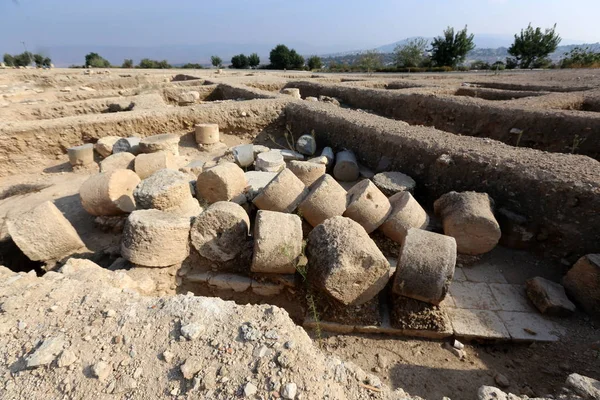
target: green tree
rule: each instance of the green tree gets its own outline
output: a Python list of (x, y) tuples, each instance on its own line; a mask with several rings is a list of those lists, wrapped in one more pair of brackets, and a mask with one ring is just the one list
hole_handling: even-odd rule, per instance
[[(575, 47), (569, 52), (564, 54), (565, 58), (560, 63), (561, 68), (600, 68), (600, 52), (596, 52), (592, 50), (588, 47)], [(5, 59), (6, 64), (9, 65), (6, 61)]]
[(290, 51), (288, 47), (282, 44), (280, 44), (271, 50), (269, 59), (271, 68), (276, 69), (286, 69), (291, 67), (291, 60)]
[(132, 59), (125, 59), (121, 67), (122, 68), (134, 68), (134, 64)]
[(394, 53), (395, 63), (397, 67), (412, 68), (421, 66), (425, 57), (426, 48), (428, 44), (428, 40), (424, 38), (419, 37), (410, 40), (405, 44), (396, 46)]
[(4, 62), (6, 66), (11, 66), (9, 67), (15, 66), (15, 62), (14, 58), (11, 54), (5, 53), (3, 56), (3, 62)]
[(38, 54), (34, 54), (33, 58), (35, 63), (38, 68), (42, 67), (44, 62), (44, 58), (42, 55)]
[(556, 32), (556, 23), (552, 28), (546, 29), (543, 33), (541, 27), (533, 28), (530, 23), (525, 30), (522, 29), (520, 34), (515, 34), (514, 39), (514, 43), (508, 48), (508, 53), (515, 58), (520, 68), (532, 68), (536, 66), (546, 64), (538, 61), (545, 58), (551, 53), (555, 51), (561, 41), (560, 37)]
[(220, 57), (216, 56), (211, 56), (211, 62), (214, 67), (218, 68), (222, 67), (222, 60)]
[(43, 66), (50, 68), (52, 63), (51, 59), (49, 57), (45, 57), (43, 61)]
[(444, 31), (444, 35), (435, 37), (431, 45), (432, 56), (431, 57), (436, 66), (446, 66), (454, 68), (465, 60), (467, 53), (475, 48), (474, 39), (474, 35), (467, 32), (467, 25), (465, 28), (455, 33), (454, 27), (449, 27)]
[(303, 69), (304, 67), (305, 62), (304, 57), (299, 54), (293, 49), (290, 52), (290, 56), (291, 68), (294, 69)]
[(315, 55), (316, 56), (311, 56), (307, 61), (307, 65), (310, 71), (311, 70), (317, 70), (323, 68), (323, 62), (321, 58)]
[(34, 59), (34, 55), (30, 52), (26, 52), (13, 56), (14, 60), (14, 66), (23, 66), (23, 67), (31, 65), (31, 64)]
[(370, 73), (378, 68), (380, 68), (382, 64), (382, 60), (381, 55), (377, 50), (370, 50), (361, 54), (359, 58), (357, 63), (360, 69), (366, 71)]
[(233, 56), (231, 60), (231, 67), (237, 69), (243, 69), (248, 68), (249, 64), (248, 57), (243, 54), (238, 54), (240, 55)]
[(167, 62), (169, 61), (166, 60), (162, 60), (156, 63), (156, 68), (161, 69), (169, 69), (173, 67)]
[(183, 69), (203, 69), (203, 67), (201, 64), (195, 63), (187, 63), (180, 67)]
[(259, 66), (260, 64), (260, 59), (257, 53), (253, 53), (248, 56), (248, 61), (249, 65), (251, 68), (255, 68)]
[(91, 52), (85, 56), (85, 66), (87, 67), (102, 68), (107, 68), (111, 66), (109, 61), (100, 56), (98, 53)]

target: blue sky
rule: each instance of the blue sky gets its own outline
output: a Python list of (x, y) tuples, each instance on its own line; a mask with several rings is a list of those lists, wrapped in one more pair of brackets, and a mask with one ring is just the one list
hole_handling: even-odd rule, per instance
[(238, 43), (274, 45), (278, 43), (307, 44), (323, 49), (340, 51), (375, 47), (413, 36), (436, 36), (447, 26), (463, 27), (466, 23), (472, 33), (513, 34), (531, 22), (536, 26), (548, 27), (557, 22), (559, 32), (563, 38), (591, 42), (600, 42), (600, 0), (392, 0), (375, 1), (341, 0), (211, 0), (207, 1), (189, 0), (21, 0), (0, 0), (0, 53), (22, 51), (22, 40), (34, 51), (55, 46), (97, 45), (120, 46), (155, 46), (194, 45), (208, 43)]

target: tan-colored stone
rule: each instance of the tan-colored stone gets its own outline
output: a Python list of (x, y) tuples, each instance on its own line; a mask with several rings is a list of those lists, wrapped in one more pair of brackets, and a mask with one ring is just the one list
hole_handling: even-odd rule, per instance
[(253, 272), (287, 274), (290, 274), (295, 272), (299, 257), (302, 252), (302, 242), (303, 236), (301, 219), (297, 215), (263, 210), (259, 210), (256, 217), (254, 232), (254, 250), (251, 269)]
[(582, 306), (585, 311), (595, 316), (600, 316), (600, 254), (589, 254), (580, 258), (568, 272), (563, 279), (563, 285), (568, 293), (578, 304)]
[(359, 223), (368, 233), (372, 232), (385, 222), (390, 213), (392, 208), (388, 199), (370, 180), (365, 179), (352, 187), (348, 192), (347, 196), (348, 200), (348, 206), (343, 216), (350, 218)]
[(195, 139), (197, 144), (202, 145), (210, 145), (214, 144), (219, 143), (220, 138), (219, 133), (219, 128), (218, 124), (196, 124), (195, 127)]
[(172, 154), (164, 151), (160, 151), (158, 152), (143, 154), (139, 154), (136, 158), (135, 156), (134, 167), (135, 171), (141, 179), (145, 179), (161, 169), (172, 169), (176, 167), (176, 163)]
[(374, 175), (373, 180), (374, 184), (387, 196), (392, 196), (399, 192), (408, 191), (413, 193), (416, 185), (416, 183), (411, 177), (400, 172), (392, 171), (384, 172)]
[(409, 228), (426, 229), (429, 223), (429, 217), (427, 213), (408, 191), (404, 191), (395, 194), (388, 199), (392, 207), (392, 211), (384, 223), (380, 226), (380, 230), (389, 238), (401, 244)]
[(568, 316), (575, 312), (576, 308), (574, 304), (567, 298), (564, 287), (557, 283), (553, 282), (541, 277), (535, 277), (526, 281), (526, 288), (527, 294), (532, 303), (536, 306), (541, 313), (550, 315), (561, 316)]
[(179, 148), (180, 136), (176, 134), (160, 134), (147, 137), (141, 140), (139, 146), (141, 153), (153, 153), (161, 151), (172, 154), (174, 156), (179, 156)]
[(293, 212), (308, 194), (308, 190), (302, 181), (295, 176), (289, 169), (284, 169), (254, 198), (253, 203), (260, 209), (281, 212), (289, 213)]
[(305, 185), (307, 187), (309, 187), (321, 177), (325, 174), (326, 170), (326, 165), (307, 161), (301, 161), (293, 160), (289, 162), (288, 167)]
[(134, 161), (136, 157), (132, 153), (126, 152), (122, 152), (110, 155), (100, 162), (100, 172), (108, 172), (119, 169), (127, 169), (134, 170)]
[(336, 216), (342, 216), (347, 207), (347, 192), (334, 178), (327, 174), (323, 176), (311, 187), (308, 195), (299, 207), (300, 214), (306, 221), (314, 227), (320, 224), (327, 219)]
[(113, 145), (122, 137), (114, 136), (108, 136), (99, 138), (94, 147), (96, 151), (101, 157), (105, 158), (109, 156), (113, 153)]
[(94, 163), (94, 145), (89, 143), (83, 145), (74, 147), (67, 149), (70, 164), (74, 167), (79, 166), (85, 166)]
[(182, 172), (170, 169), (162, 169), (142, 181), (138, 186), (133, 193), (138, 209), (150, 209), (167, 210), (179, 206), (192, 197), (191, 190), (188, 177)]
[(336, 162), (333, 171), (333, 175), (337, 180), (345, 182), (352, 182), (358, 180), (360, 172), (358, 163), (356, 157), (353, 152), (349, 151), (342, 151), (336, 154)]
[(133, 192), (140, 182), (139, 178), (133, 171), (125, 169), (117, 169), (107, 172), (102, 172), (91, 177), (83, 183), (80, 189), (80, 196), (83, 208), (89, 213), (96, 216), (108, 216), (124, 214), (135, 210), (136, 204), (134, 199)]
[(206, 169), (198, 176), (196, 183), (197, 194), (209, 203), (214, 203), (220, 201), (229, 201), (243, 194), (247, 186), (247, 181), (243, 170), (236, 164), (229, 162), (225, 162), (214, 167)]

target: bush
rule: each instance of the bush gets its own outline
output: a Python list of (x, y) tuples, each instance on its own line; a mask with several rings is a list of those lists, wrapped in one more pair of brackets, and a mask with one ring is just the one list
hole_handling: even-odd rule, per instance
[(500, 61), (495, 61), (491, 66), (492, 69), (495, 70), (505, 70), (506, 68), (506, 66), (504, 62)]
[(222, 60), (220, 57), (216, 56), (211, 56), (211, 62), (214, 67), (218, 68), (222, 67)]
[(565, 53), (565, 58), (561, 61), (560, 66), (562, 68), (600, 68), (600, 52), (596, 52), (592, 51), (589, 47), (576, 47), (569, 52), (570, 53)]
[(139, 65), (138, 68), (149, 69), (169, 69), (173, 67), (168, 63), (168, 61), (167, 60), (157, 61), (146, 58), (141, 60)]
[(307, 65), (309, 70), (315, 70), (320, 69), (323, 67), (323, 63), (321, 58), (315, 55), (316, 56), (311, 56), (307, 61)]
[(205, 68), (200, 64), (196, 63), (187, 63), (183, 65), (180, 67), (183, 69), (201, 69)]
[(248, 63), (251, 68), (255, 68), (259, 66), (260, 63), (260, 59), (257, 53), (253, 53), (249, 56), (248, 57)]
[(134, 64), (132, 59), (125, 59), (121, 67), (122, 68), (134, 68)]
[(472, 63), (470, 67), (471, 70), (487, 70), (491, 69), (491, 67), (489, 63), (479, 60), (477, 60)]
[(365, 52), (359, 57), (358, 62), (358, 66), (361, 70), (369, 73), (381, 67), (382, 64), (381, 55), (377, 50), (370, 50)]
[(85, 67), (104, 68), (108, 68), (111, 66), (110, 62), (102, 57), (98, 54), (93, 52), (88, 54), (85, 57)]
[(406, 45), (399, 45), (395, 48), (394, 53), (395, 62), (396, 66), (410, 68), (422, 66), (423, 61), (425, 57), (426, 48), (428, 43), (427, 39), (421, 37), (410, 40)]
[(240, 69), (244, 69), (249, 67), (249, 64), (248, 57), (243, 54), (238, 54), (240, 55), (233, 56), (231, 60), (231, 68)]

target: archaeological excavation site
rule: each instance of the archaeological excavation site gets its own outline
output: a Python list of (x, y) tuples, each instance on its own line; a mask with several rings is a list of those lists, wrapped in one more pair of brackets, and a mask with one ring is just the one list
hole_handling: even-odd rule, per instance
[(600, 74), (593, 70), (428, 74), (343, 74), (254, 70), (202, 70), (0, 69), (0, 399), (382, 399), (415, 400), (600, 399)]

